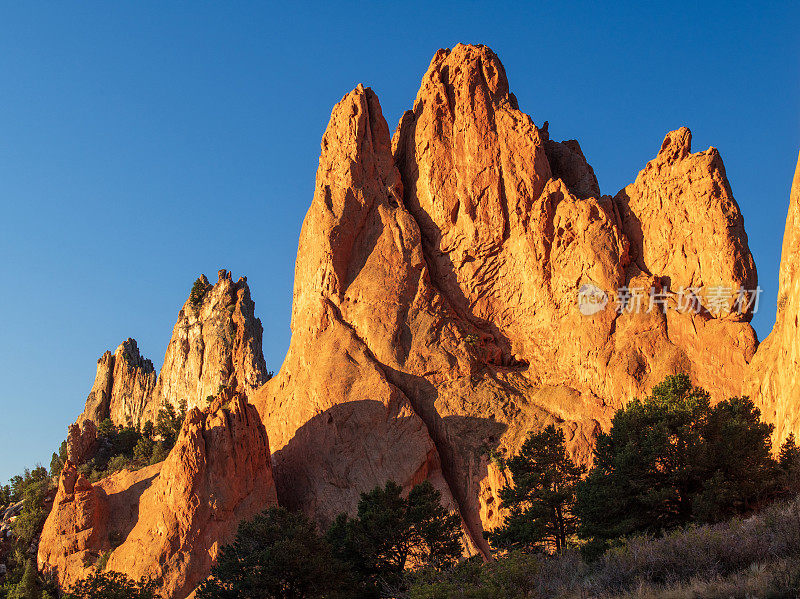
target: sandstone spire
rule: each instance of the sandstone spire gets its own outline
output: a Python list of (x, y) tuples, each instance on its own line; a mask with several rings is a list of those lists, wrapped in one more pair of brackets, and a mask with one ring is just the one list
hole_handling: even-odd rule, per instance
[[(417, 415), (405, 394), (392, 383), (385, 362), (409, 353), (412, 338), (403, 332), (409, 304), (416, 300), (426, 273), (415, 222), (401, 206), (402, 184), (392, 159), (388, 128), (373, 90), (359, 86), (335, 105), (322, 144), (314, 198), (303, 225), (297, 257), (290, 351), (279, 373), (254, 397), (272, 441), (278, 494), (282, 505), (306, 510), (325, 525), (341, 512), (355, 510), (360, 493), (391, 479), (407, 487), (428, 478), (442, 490), (447, 501), (453, 503), (446, 484), (442, 481), (438, 454), (423, 421)], [(427, 305), (429, 298), (423, 296), (418, 300)]]
[(792, 184), (781, 257), (776, 321), (772, 331), (759, 347), (751, 364), (750, 383), (747, 390), (761, 410), (765, 420), (776, 425), (773, 438), (777, 447), (791, 433), (800, 438), (800, 378), (797, 373), (800, 362), (800, 330), (798, 326), (798, 316), (800, 312), (800, 155)]
[(78, 423), (91, 419), (97, 424), (108, 417), (117, 425), (138, 426), (153, 419), (166, 401), (176, 406), (185, 399), (189, 407), (204, 407), (208, 396), (215, 395), (223, 388), (247, 394), (261, 386), (268, 377), (262, 350), (262, 324), (255, 314), (255, 305), (251, 298), (246, 278), (242, 277), (234, 283), (228, 270), (220, 270), (217, 283), (213, 287), (203, 275), (198, 279), (196, 294), (185, 302), (180, 312), (167, 348), (162, 369), (157, 377), (151, 361), (142, 357), (134, 339), (128, 339), (112, 353), (107, 351), (98, 361), (96, 378)]
[(254, 313), (254, 308), (246, 278), (242, 277), (234, 283), (228, 270), (219, 270), (217, 283), (212, 286), (203, 275), (198, 279), (197, 290), (183, 305), (168, 345), (156, 387), (146, 411), (145, 419), (153, 419), (165, 401), (176, 406), (185, 399), (189, 408), (205, 406), (207, 397), (215, 395), (224, 387), (247, 394), (262, 385), (268, 377), (262, 350), (262, 325)]

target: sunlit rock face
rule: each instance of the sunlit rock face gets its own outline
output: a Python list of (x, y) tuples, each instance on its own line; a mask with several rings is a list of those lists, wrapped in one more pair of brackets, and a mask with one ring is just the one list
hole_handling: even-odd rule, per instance
[(78, 472), (74, 462), (68, 461), (61, 475), (53, 508), (45, 523), (38, 549), (39, 569), (55, 576), (62, 588), (67, 588), (93, 571), (97, 562), (109, 552), (105, 569), (124, 573), (136, 580), (144, 577), (157, 579), (160, 593), (168, 599), (183, 599), (208, 576), (212, 564), (222, 546), (231, 541), (240, 522), (277, 503), (267, 434), (256, 410), (241, 395), (227, 390), (203, 410), (194, 407), (188, 412), (177, 441), (165, 461), (136, 471), (124, 470), (91, 484)]
[[(691, 154), (689, 130), (672, 131), (634, 183), (613, 197), (601, 194), (593, 171), (576, 140), (557, 142), (520, 109), (498, 57), (485, 46), (461, 45), (435, 53), (412, 109), (404, 114), (391, 141), (375, 93), (360, 86), (335, 106), (323, 139), (314, 197), (303, 226), (296, 265), (291, 345), (281, 371), (253, 397), (272, 440), (279, 499), (326, 522), (337, 512), (354, 510), (360, 492), (391, 478), (407, 486), (428, 476), (459, 506), (474, 549), (486, 549), (481, 532), (499, 523), (498, 492), (505, 480), (491, 456), (515, 451), (528, 433), (553, 422), (564, 430), (572, 454), (588, 464), (596, 433), (609, 427), (612, 411), (672, 373), (687, 372), (718, 399), (741, 393), (744, 373), (756, 347), (749, 309), (678, 311), (678, 286), (715, 286), (748, 290), (756, 287), (756, 275), (739, 212), (717, 150)], [(619, 288), (643, 288), (647, 296), (640, 310), (624, 309), (616, 299)], [(608, 299), (602, 309), (582, 310), (577, 296), (588, 288)], [(669, 309), (647, 309), (651, 289)]]
[(800, 438), (800, 331), (797, 326), (800, 315), (800, 156), (792, 184), (782, 249), (776, 322), (771, 332), (759, 347), (753, 360), (747, 392), (755, 400), (765, 419), (775, 425), (773, 438), (777, 447), (791, 433)]
[(91, 420), (98, 424), (109, 417), (116, 425), (140, 427), (147, 421), (155, 421), (158, 410), (168, 403), (176, 407), (185, 400), (188, 407), (204, 407), (209, 396), (217, 395), (223, 388), (246, 394), (251, 393), (266, 382), (268, 375), (262, 351), (262, 325), (257, 317), (246, 277), (234, 282), (228, 270), (220, 270), (216, 284), (211, 285), (204, 275), (197, 280), (202, 288), (195, 298), (188, 298), (181, 309), (166, 351), (162, 368), (157, 377), (151, 361), (142, 357), (134, 339), (128, 339), (112, 353), (107, 351), (98, 361), (96, 378), (78, 422)]

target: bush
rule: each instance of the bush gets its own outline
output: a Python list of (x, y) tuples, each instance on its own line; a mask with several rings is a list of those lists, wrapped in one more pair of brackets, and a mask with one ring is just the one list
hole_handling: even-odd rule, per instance
[(27, 549), (40, 533), (48, 514), (45, 505), (45, 497), (51, 486), (51, 480), (47, 479), (32, 482), (25, 487), (22, 511), (13, 523), (13, 529), (19, 543), (23, 549)]
[(800, 499), (787, 504), (777, 504), (745, 520), (734, 520), (728, 523), (690, 527), (656, 539), (647, 536), (628, 539), (620, 546), (611, 549), (596, 563), (592, 580), (593, 589), (599, 593), (620, 592), (642, 584), (657, 585), (673, 585), (699, 578), (707, 580), (730, 576), (755, 564), (762, 564), (800, 554)]
[(136, 583), (125, 575), (117, 572), (102, 572), (96, 571), (85, 579), (77, 583), (64, 595), (64, 599), (156, 599), (160, 596), (155, 593), (155, 582), (143, 580)]

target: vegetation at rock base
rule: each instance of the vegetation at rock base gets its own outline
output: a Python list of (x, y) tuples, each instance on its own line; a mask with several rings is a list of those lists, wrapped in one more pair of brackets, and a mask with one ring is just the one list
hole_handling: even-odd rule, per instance
[(710, 523), (749, 511), (774, 494), (777, 465), (770, 455), (770, 437), (772, 426), (761, 422), (759, 412), (748, 398), (731, 398), (711, 407), (708, 395), (703, 389), (693, 386), (686, 375), (669, 376), (654, 388), (650, 397), (631, 401), (614, 415), (610, 431), (599, 436), (596, 446), (594, 467), (577, 487), (575, 511), (580, 520), (579, 535), (590, 540), (587, 551), (594, 554), (622, 538), (639, 534), (659, 535), (669, 530), (692, 523)]
[(124, 574), (116, 572), (102, 572), (96, 571), (85, 579), (77, 583), (64, 595), (64, 599), (158, 599), (160, 595), (156, 594), (156, 583), (148, 580), (134, 581)]
[[(598, 438), (593, 469), (585, 476), (566, 451), (564, 432), (553, 424), (529, 435), (516, 453), (497, 462), (509, 481), (500, 492), (504, 523), (486, 535), (496, 553), (493, 560), (462, 559), (461, 518), (441, 505), (441, 494), (427, 481), (404, 493), (401, 486), (391, 481), (362, 494), (354, 518), (341, 513), (323, 535), (306, 516), (274, 507), (241, 524), (234, 542), (223, 548), (209, 578), (198, 590), (197, 599), (250, 598), (354, 598), (443, 599), (632, 597), (798, 597), (800, 588), (800, 449), (790, 434), (774, 459), (770, 453), (772, 427), (763, 423), (751, 400), (738, 396), (711, 406), (708, 394), (683, 375), (666, 378), (645, 398), (632, 401), (615, 413), (610, 430)], [(48, 470), (40, 466), (13, 478), (2, 491), (4, 502), (22, 501), (21, 512), (13, 524), (16, 548), (0, 594), (0, 599), (43, 599), (55, 597), (56, 587), (37, 573), (31, 551), (41, 530), (55, 473), (63, 467), (65, 448), (63, 444)], [(99, 447), (86, 465), (95, 476), (129, 464), (143, 464), (175, 443), (186, 412), (184, 403), (178, 409), (165, 405), (154, 422), (138, 431), (104, 422), (98, 427)], [(123, 574), (98, 570), (64, 595), (69, 599), (155, 598), (154, 582), (132, 581)]]
[(399, 484), (389, 481), (383, 488), (379, 487), (361, 495), (356, 518), (351, 519), (344, 514), (339, 515), (327, 532), (326, 538), (333, 548), (336, 557), (349, 565), (356, 577), (365, 596), (376, 596), (385, 589), (403, 589), (406, 585), (405, 575), (408, 567), (439, 570), (454, 565), (462, 554), (460, 516), (448, 512), (441, 504), (441, 495), (428, 480), (415, 486), (405, 498)]
[(566, 452), (564, 432), (550, 423), (543, 431), (530, 434), (516, 455), (504, 463), (512, 476), (513, 484), (508, 484), (500, 490), (501, 508), (508, 509), (504, 524), (486, 536), (495, 549), (530, 551), (542, 550), (560, 554), (566, 549), (567, 541), (577, 530), (577, 519), (573, 513), (576, 486), (586, 469), (575, 465)]
[(334, 559), (330, 548), (318, 532), (315, 525), (304, 515), (290, 512), (282, 508), (271, 508), (252, 519), (241, 523), (233, 543), (223, 548), (208, 580), (202, 584), (197, 593), (198, 599), (225, 599), (234, 597), (244, 599), (286, 599), (348, 597), (346, 593), (348, 578), (345, 565)]
[(447, 571), (421, 573), (415, 577), (406, 596), (410, 599), (547, 599), (555, 598), (572, 599), (598, 598), (609, 599), (665, 599), (796, 598), (800, 592), (800, 564), (796, 557), (800, 548), (800, 499), (792, 502), (776, 504), (747, 519), (734, 519), (729, 522), (688, 527), (674, 531), (660, 538), (650, 536), (632, 537), (591, 562), (586, 562), (577, 549), (568, 549), (560, 556), (512, 552), (488, 564), (472, 558)]
[[(149, 421), (139, 430), (132, 427), (115, 425), (110, 419), (103, 420), (98, 427), (98, 434), (96, 447), (92, 455), (83, 457), (79, 469), (91, 483), (123, 469), (137, 469), (163, 461), (175, 443), (187, 411), (186, 401), (182, 399), (177, 408), (166, 402), (158, 412), (155, 424)], [(51, 475), (57, 476), (66, 460), (66, 445), (62, 444), (63, 453), (54, 454), (51, 463)]]
[(462, 553), (459, 516), (448, 512), (441, 504), (441, 494), (428, 482), (417, 485), (404, 498), (401, 486), (391, 482), (362, 494), (356, 518), (340, 515), (323, 538), (308, 517), (279, 508), (271, 508), (251, 520), (241, 524), (234, 542), (223, 549), (211, 577), (198, 590), (197, 599), (256, 598), (292, 599), (311, 598), (368, 598), (394, 596), (407, 587), (407, 567), (426, 568), (437, 571), (455, 565)]

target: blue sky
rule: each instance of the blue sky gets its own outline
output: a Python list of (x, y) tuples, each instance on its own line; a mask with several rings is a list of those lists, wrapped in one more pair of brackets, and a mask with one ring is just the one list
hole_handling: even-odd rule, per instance
[(461, 42), (486, 43), (500, 55), (521, 108), (539, 124), (548, 119), (554, 139), (578, 138), (606, 193), (615, 194), (655, 155), (666, 131), (685, 125), (693, 130), (695, 151), (718, 146), (744, 217), (764, 293), (754, 326), (762, 339), (774, 320), (779, 259), (790, 184), (800, 142), (800, 8), (789, 1), (756, 8), (730, 2), (670, 3), (665, 7), (560, 2), (525, 5), (485, 2), (376, 4), (143, 2), (0, 4), (0, 281), (0, 482), (36, 461), (45, 464), (80, 410), (92, 383), (98, 357), (131, 335), (159, 368), (179, 309), (198, 273), (214, 278), (219, 267), (247, 276), (265, 329), (264, 350), (269, 367), (278, 371), (288, 345), (294, 261), (302, 219), (311, 200), (320, 141), (334, 103), (361, 81), (376, 90), (392, 131), (404, 109), (411, 108), (421, 77), (436, 49)]

